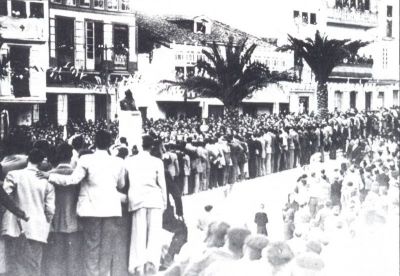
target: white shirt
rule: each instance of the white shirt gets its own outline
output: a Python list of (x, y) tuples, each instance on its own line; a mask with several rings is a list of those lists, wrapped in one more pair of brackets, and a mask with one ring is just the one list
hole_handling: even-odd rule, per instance
[(97, 150), (92, 154), (88, 154), (81, 157), (78, 161), (77, 166), (71, 175), (50, 174), (49, 182), (59, 185), (73, 185), (81, 183), (77, 206), (77, 214), (81, 217), (121, 217), (121, 197), (117, 189), (125, 187), (125, 173), (122, 159), (115, 157), (109, 155), (107, 151), (103, 150)]
[(164, 165), (161, 159), (151, 156), (149, 152), (143, 151), (136, 155), (128, 158), (125, 161), (125, 168), (128, 174), (129, 180), (129, 189), (128, 193), (129, 207), (129, 211), (134, 211), (143, 208), (152, 208), (165, 209), (167, 205), (167, 195), (164, 171)]

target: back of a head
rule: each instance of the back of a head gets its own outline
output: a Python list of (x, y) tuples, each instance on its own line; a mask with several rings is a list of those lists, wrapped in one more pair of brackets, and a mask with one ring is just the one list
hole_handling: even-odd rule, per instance
[(249, 230), (242, 228), (232, 228), (227, 232), (228, 244), (229, 248), (232, 252), (241, 254), (245, 240), (251, 233)]
[(37, 165), (41, 163), (44, 159), (45, 157), (45, 154), (40, 150), (35, 148), (31, 150), (28, 156), (28, 162), (33, 163), (31, 164)]
[(72, 147), (76, 150), (78, 151), (79, 150), (83, 148), (84, 144), (84, 139), (82, 135), (78, 135), (80, 136), (76, 136), (72, 141)]
[(275, 267), (283, 265), (289, 262), (293, 259), (294, 255), (292, 251), (288, 245), (284, 242), (275, 242), (270, 244), (267, 250), (267, 258), (270, 264)]
[(154, 144), (154, 139), (149, 135), (144, 135), (142, 138), (142, 146), (143, 150), (147, 151), (151, 150)]
[(49, 153), (50, 145), (46, 140), (40, 140), (36, 141), (33, 145), (33, 148), (37, 149), (41, 151), (46, 155)]
[(207, 238), (210, 247), (222, 247), (225, 243), (225, 238), (230, 227), (230, 225), (224, 222), (220, 222), (214, 221), (216, 222), (211, 222), (208, 227)]
[(56, 159), (58, 163), (70, 163), (72, 156), (73, 147), (70, 145), (66, 143), (61, 143), (63, 144), (58, 145), (56, 149)]
[(102, 150), (106, 150), (110, 147), (112, 138), (111, 139), (111, 135), (108, 131), (102, 130), (98, 130), (95, 136), (95, 144), (96, 148)]
[(252, 260), (260, 259), (262, 255), (262, 250), (269, 244), (269, 240), (268, 239), (265, 235), (257, 234), (253, 234), (246, 237), (244, 245), (250, 249), (249, 258)]

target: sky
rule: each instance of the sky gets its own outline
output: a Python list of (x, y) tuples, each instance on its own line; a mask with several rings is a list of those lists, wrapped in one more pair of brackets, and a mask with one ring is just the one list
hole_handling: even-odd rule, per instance
[[(134, 0), (135, 9), (153, 14), (178, 14), (195, 16), (198, 15), (206, 15), (212, 19), (217, 20), (252, 34), (260, 36), (267, 36), (263, 22), (265, 18), (265, 11), (267, 8), (271, 9), (273, 4), (278, 2), (274, 0), (248, 0), (244, 1), (234, 0), (202, 0), (198, 1), (190, 0)], [(279, 14), (275, 14), (274, 16), (279, 16)]]

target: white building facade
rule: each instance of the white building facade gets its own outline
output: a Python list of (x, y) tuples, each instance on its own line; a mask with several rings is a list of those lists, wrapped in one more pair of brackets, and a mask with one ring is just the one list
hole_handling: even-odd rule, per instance
[[(0, 110), (10, 124), (29, 125), (33, 122), (39, 120), (39, 104), (46, 102), (45, 86), (46, 76), (45, 72), (48, 65), (48, 0), (23, 1), (12, 0), (0, 0), (0, 43), (1, 41), (0, 56), (1, 66), (2, 72), (0, 76)], [(1, 125), (6, 121), (2, 120)]]

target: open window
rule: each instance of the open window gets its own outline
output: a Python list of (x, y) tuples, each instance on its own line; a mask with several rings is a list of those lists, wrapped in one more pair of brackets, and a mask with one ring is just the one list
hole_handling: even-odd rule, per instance
[(129, 50), (129, 29), (127, 25), (121, 25), (117, 24), (113, 26), (113, 33), (114, 55), (113, 59), (114, 63), (114, 68), (117, 70), (127, 70), (128, 66)]
[(130, 0), (120, 0), (120, 10), (123, 11), (130, 11), (130, 6), (129, 4)]
[(55, 37), (57, 66), (64, 66), (68, 64), (74, 64), (74, 19), (72, 18), (61, 17), (57, 17), (55, 21)]
[(107, 0), (107, 9), (110, 10), (118, 10), (118, 0)]
[(310, 24), (316, 25), (317, 23), (316, 14), (314, 13), (310, 13)]
[(104, 9), (104, 0), (94, 0), (94, 8), (99, 9)]
[(26, 10), (26, 2), (24, 1), (18, 1), (14, 0), (10, 2), (12, 3), (11, 4), (12, 16), (18, 18), (25, 18), (27, 17)]
[(30, 17), (33, 18), (44, 18), (44, 10), (43, 3), (31, 2), (30, 3)]
[(81, 7), (90, 7), (90, 0), (78, 0), (80, 1), (79, 4)]
[(30, 96), (29, 85), (29, 70), (30, 48), (22, 46), (10, 46), (10, 66), (12, 70), (11, 81), (13, 87), (14, 97), (26, 97)]
[(299, 17), (300, 16), (300, 12), (298, 10), (294, 10), (293, 13), (293, 18), (295, 19)]
[(308, 13), (306, 12), (302, 12), (302, 21), (303, 23), (308, 24)]
[(8, 15), (7, 0), (0, 0), (0, 16), (6, 16)]

